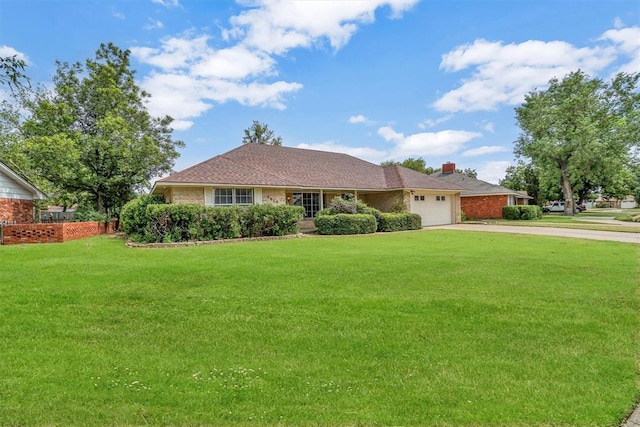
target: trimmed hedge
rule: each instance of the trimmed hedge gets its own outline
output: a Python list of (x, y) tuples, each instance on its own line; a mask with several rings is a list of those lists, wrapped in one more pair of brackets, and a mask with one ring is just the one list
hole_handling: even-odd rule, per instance
[(303, 218), (305, 209), (301, 206), (286, 206), (264, 205), (253, 205), (241, 208), (240, 221), (242, 237), (280, 236), (299, 233), (297, 223)]
[(155, 242), (175, 242), (231, 239), (241, 237), (240, 226), (240, 210), (236, 207), (206, 207), (201, 205), (185, 204), (170, 204), (168, 205), (151, 205), (147, 207), (148, 225), (148, 241)]
[(422, 228), (422, 223), (420, 215), (412, 213), (381, 213), (381, 219), (378, 226), (378, 231), (384, 232), (388, 232), (408, 230), (417, 230)]
[(339, 213), (341, 214), (329, 215), (324, 214), (315, 217), (314, 223), (321, 234), (330, 235), (367, 234), (375, 233), (377, 226), (375, 215), (370, 214), (351, 214)]
[(298, 233), (297, 222), (304, 216), (304, 208), (297, 206), (278, 206), (264, 205), (217, 207), (209, 207), (191, 204), (150, 204), (146, 199), (125, 209), (127, 226), (122, 227), (132, 240), (138, 242), (175, 242), (216, 240), (246, 237), (279, 236)]
[(123, 232), (127, 234), (132, 240), (141, 241), (148, 239), (146, 235), (148, 222), (147, 211), (147, 206), (154, 204), (164, 204), (165, 202), (163, 196), (151, 195), (144, 195), (130, 201), (122, 207), (120, 214), (120, 222)]
[(516, 205), (512, 206), (504, 206), (502, 209), (502, 215), (503, 219), (514, 220), (531, 220), (538, 219), (542, 218), (542, 210), (539, 206), (533, 205)]

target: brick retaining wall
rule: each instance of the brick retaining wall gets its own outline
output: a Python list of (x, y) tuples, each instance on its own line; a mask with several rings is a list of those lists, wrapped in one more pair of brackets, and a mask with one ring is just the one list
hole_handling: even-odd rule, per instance
[(78, 239), (108, 233), (113, 231), (112, 225), (105, 226), (103, 223), (96, 221), (92, 222), (47, 223), (33, 224), (22, 224), (10, 225), (2, 227), (2, 245), (34, 243), (61, 243), (70, 240)]

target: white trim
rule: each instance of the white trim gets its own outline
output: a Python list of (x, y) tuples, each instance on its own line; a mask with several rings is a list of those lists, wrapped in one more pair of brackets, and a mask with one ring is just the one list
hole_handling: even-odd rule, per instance
[(48, 198), (48, 196), (33, 185), (20, 176), (6, 165), (0, 162), (0, 170), (14, 180), (18, 184), (32, 193), (34, 199), (38, 199), (42, 200)]

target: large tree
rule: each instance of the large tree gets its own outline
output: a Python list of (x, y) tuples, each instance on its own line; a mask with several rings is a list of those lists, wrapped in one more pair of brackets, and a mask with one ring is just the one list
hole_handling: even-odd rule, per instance
[(584, 190), (584, 185), (601, 188), (605, 192), (615, 189), (615, 193), (624, 192), (624, 185), (632, 156), (632, 148), (638, 146), (640, 139), (640, 118), (638, 112), (640, 101), (637, 86), (640, 74), (617, 74), (610, 83), (590, 77), (578, 70), (566, 76), (561, 80), (552, 79), (548, 89), (533, 91), (527, 95), (523, 104), (516, 108), (516, 118), (522, 131), (515, 145), (515, 154), (527, 160), (538, 170), (541, 177), (555, 177), (561, 187), (566, 207), (566, 214), (573, 215), (574, 209), (573, 202), (577, 191)]
[(66, 191), (88, 194), (99, 211), (108, 213), (122, 206), (138, 190), (148, 187), (152, 179), (170, 171), (178, 154), (177, 149), (184, 143), (172, 139), (171, 117), (153, 118), (147, 111), (145, 104), (150, 95), (136, 85), (129, 59), (130, 53), (110, 43), (101, 45), (94, 58), (81, 63), (70, 64), (58, 62), (52, 91), (39, 91), (33, 100), (25, 104), (31, 115), (22, 125), (26, 151), (38, 175)]
[(243, 144), (251, 143), (269, 145), (282, 146), (282, 138), (278, 136), (275, 136), (274, 132), (270, 129), (267, 124), (261, 123), (255, 119), (249, 128), (245, 129), (242, 141)]

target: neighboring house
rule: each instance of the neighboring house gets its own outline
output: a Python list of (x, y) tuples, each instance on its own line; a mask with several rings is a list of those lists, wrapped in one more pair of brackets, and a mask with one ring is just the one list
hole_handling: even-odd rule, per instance
[(455, 163), (447, 163), (442, 166), (442, 171), (429, 175), (459, 186), (463, 188), (461, 195), (461, 208), (468, 219), (485, 219), (502, 218), (502, 209), (504, 206), (517, 205), (526, 205), (531, 198), (525, 193), (512, 190), (502, 186), (493, 184), (456, 172), (456, 167)]
[(296, 205), (305, 207), (305, 217), (312, 218), (320, 210), (327, 206), (333, 197), (350, 193), (363, 202), (382, 211), (389, 212), (397, 202), (403, 202), (409, 211), (420, 214), (423, 226), (460, 223), (460, 186), (396, 165), (383, 167), (345, 154), (259, 144), (246, 144), (237, 148), (159, 180), (154, 184), (151, 193), (162, 195), (168, 203), (192, 203), (212, 206), (249, 205), (253, 204)]
[(0, 162), (0, 225), (7, 224), (34, 223), (34, 207), (33, 200), (39, 200), (46, 199), (47, 196), (30, 183), (4, 164)]
[(598, 207), (599, 208), (608, 208), (627, 209), (631, 209), (637, 207), (637, 203), (633, 195), (629, 195), (622, 199), (612, 198), (604, 198), (600, 196), (593, 202), (589, 202), (585, 203), (588, 208)]

